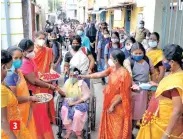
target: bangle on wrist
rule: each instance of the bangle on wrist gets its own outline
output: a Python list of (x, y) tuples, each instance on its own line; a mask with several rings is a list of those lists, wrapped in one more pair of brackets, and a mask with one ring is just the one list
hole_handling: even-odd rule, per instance
[(51, 89), (51, 85), (49, 83), (48, 88), (49, 89)]
[(28, 96), (28, 102), (30, 102), (30, 96)]
[(164, 133), (169, 139), (171, 136), (171, 135), (165, 131)]
[(53, 87), (52, 89), (50, 84), (50, 89), (53, 91), (57, 90), (56, 89), (56, 87), (52, 85)]

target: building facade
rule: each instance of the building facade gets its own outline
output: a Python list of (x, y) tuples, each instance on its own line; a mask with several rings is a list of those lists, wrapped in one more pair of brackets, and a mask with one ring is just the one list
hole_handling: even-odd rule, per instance
[[(125, 28), (125, 30), (129, 33), (135, 32), (139, 23), (140, 19), (145, 21), (145, 28), (149, 29), (151, 33), (152, 32), (155, 31), (159, 33), (161, 37), (161, 41), (163, 40), (165, 41), (161, 44), (163, 45), (170, 42), (172, 42), (167, 40), (171, 40), (174, 42), (183, 46), (183, 0), (128, 0), (106, 0), (105, 2), (100, 0), (88, 0), (88, 15), (93, 21), (97, 20), (98, 22), (102, 21), (106, 21), (109, 25), (109, 29), (121, 28)], [(164, 35), (167, 34), (169, 35)]]

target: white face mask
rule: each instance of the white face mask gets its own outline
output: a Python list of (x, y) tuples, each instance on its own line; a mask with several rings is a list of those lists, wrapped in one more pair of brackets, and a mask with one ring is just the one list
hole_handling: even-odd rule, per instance
[(157, 47), (158, 43), (155, 41), (149, 41), (148, 43), (151, 48), (153, 48)]
[(146, 36), (146, 40), (149, 40), (149, 37)]
[(119, 41), (119, 39), (111, 39), (112, 43), (118, 43)]
[(117, 45), (113, 45), (111, 46), (115, 49), (119, 47)]
[(115, 66), (114, 62), (112, 61), (114, 60), (109, 59), (108, 62), (109, 66), (111, 66), (111, 67)]
[(129, 50), (127, 51), (131, 50), (133, 44), (131, 42), (129, 45), (125, 45), (126, 50)]
[(144, 28), (144, 25), (142, 24), (137, 25), (140, 27), (138, 28)]
[(35, 57), (35, 54), (33, 50), (32, 52), (27, 54), (26, 57), (31, 59)]
[(40, 39), (38, 40), (37, 41), (37, 45), (41, 47), (44, 46), (45, 42), (45, 40)]

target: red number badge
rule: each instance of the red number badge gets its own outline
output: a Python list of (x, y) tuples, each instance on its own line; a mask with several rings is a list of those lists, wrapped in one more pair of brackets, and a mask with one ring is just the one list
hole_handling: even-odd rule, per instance
[(20, 130), (20, 121), (18, 120), (11, 120), (10, 123), (10, 130)]

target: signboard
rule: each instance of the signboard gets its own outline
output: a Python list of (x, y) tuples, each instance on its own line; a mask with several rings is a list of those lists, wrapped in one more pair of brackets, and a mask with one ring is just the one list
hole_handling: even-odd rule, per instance
[(115, 21), (122, 20), (122, 13), (121, 9), (117, 10), (114, 10), (114, 19)]

